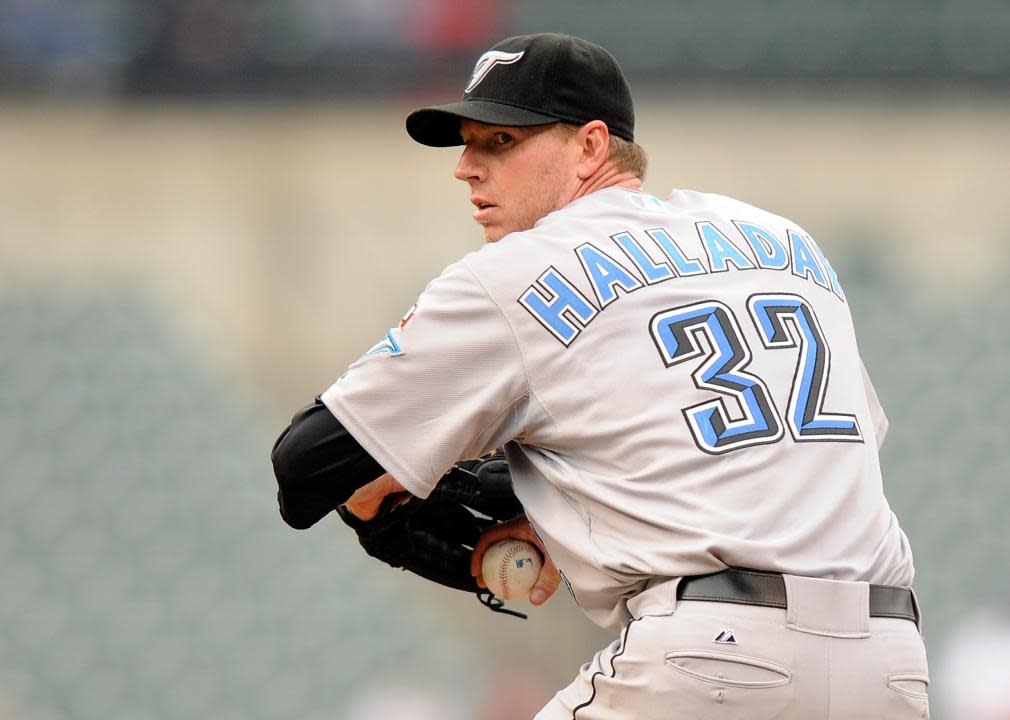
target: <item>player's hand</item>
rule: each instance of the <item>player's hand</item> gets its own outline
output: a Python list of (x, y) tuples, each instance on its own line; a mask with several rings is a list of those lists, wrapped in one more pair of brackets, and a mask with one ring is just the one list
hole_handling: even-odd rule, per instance
[(390, 475), (386, 473), (355, 491), (345, 504), (348, 510), (360, 520), (369, 521), (376, 516), (385, 497), (392, 494), (407, 492), (403, 486)]
[(561, 579), (560, 573), (549, 556), (543, 544), (527, 519), (523, 517), (491, 527), (482, 534), (472, 553), (470, 573), (474, 576), (479, 587), (486, 588), (486, 584), (483, 580), (481, 566), (484, 554), (493, 543), (505, 539), (518, 539), (528, 541), (538, 548), (545, 560), (537, 581), (530, 594), (530, 602), (535, 606), (541, 605), (549, 599), (559, 587)]

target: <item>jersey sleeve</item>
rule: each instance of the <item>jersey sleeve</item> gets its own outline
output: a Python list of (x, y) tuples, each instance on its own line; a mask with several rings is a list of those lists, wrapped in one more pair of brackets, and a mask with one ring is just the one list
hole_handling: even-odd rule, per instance
[(889, 427), (889, 422), (881, 405), (874, 387), (870, 379), (864, 364), (860, 363), (861, 365), (864, 388), (873, 424), (877, 447), (878, 449), (882, 446)]
[(320, 398), (370, 455), (411, 493), (425, 498), (443, 474), (458, 460), (477, 457), (522, 434), (529, 394), (528, 381), (519, 347), (503, 313), (462, 260), (449, 267), (425, 289), (412, 311), (375, 346), (353, 364)]

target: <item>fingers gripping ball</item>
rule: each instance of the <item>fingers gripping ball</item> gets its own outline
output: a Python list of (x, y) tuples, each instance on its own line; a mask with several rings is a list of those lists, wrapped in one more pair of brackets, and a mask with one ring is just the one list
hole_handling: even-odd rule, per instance
[(513, 600), (528, 599), (530, 593), (537, 581), (543, 565), (543, 559), (538, 549), (529, 542), (515, 539), (505, 539), (492, 544), (484, 555), (482, 561), (482, 577), (488, 588), (495, 595), (505, 600)]
[(458, 463), (443, 476), (427, 498), (394, 494), (384, 497), (374, 517), (365, 522), (346, 504), (337, 508), (339, 515), (357, 534), (359, 542), (369, 555), (396, 568), (401, 568), (433, 582), (475, 594), (479, 601), (493, 611), (521, 617), (525, 615), (503, 608), (503, 599), (480, 587), (471, 573), (473, 550), (488, 529), (522, 517), (524, 509), (514, 493), (506, 460), (500, 453), (482, 458)]

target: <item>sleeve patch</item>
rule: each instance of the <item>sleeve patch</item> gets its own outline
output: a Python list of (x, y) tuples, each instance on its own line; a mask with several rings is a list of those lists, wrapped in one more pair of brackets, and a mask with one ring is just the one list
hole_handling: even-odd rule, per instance
[(366, 357), (385, 353), (391, 356), (398, 356), (403, 354), (403, 350), (398, 340), (399, 328), (393, 328), (388, 331), (384, 337), (365, 353)]
[(417, 303), (411, 306), (401, 319), (399, 325), (399, 329), (402, 329), (413, 319), (418, 309)]

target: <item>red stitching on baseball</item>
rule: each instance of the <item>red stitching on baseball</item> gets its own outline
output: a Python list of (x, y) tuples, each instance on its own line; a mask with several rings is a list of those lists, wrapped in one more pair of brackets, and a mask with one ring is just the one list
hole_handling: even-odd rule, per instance
[(512, 600), (511, 596), (510, 586), (506, 572), (510, 564), (520, 552), (524, 550), (526, 546), (533, 547), (524, 541), (518, 541), (511, 546), (506, 552), (499, 563), (499, 580), (502, 586), (503, 598)]

